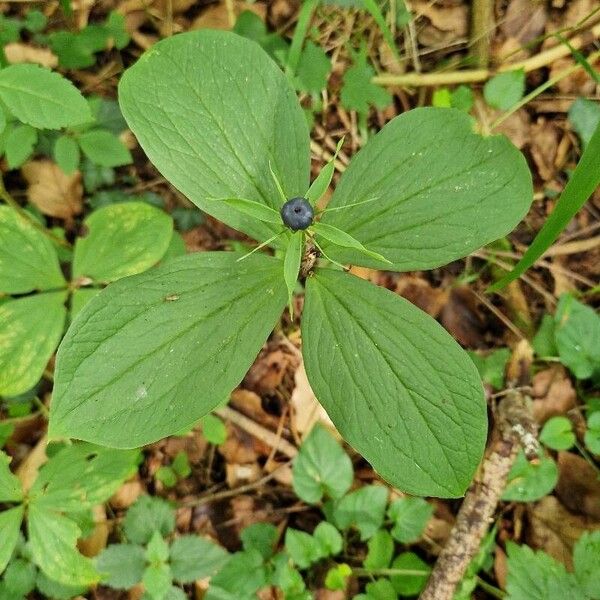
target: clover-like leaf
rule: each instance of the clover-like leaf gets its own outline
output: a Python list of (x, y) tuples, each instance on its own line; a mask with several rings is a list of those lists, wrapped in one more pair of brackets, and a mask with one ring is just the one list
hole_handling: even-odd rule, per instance
[[(475, 366), (449, 334), (430, 317), (399, 296), (351, 275), (322, 268), (308, 279), (302, 327), (303, 351), (308, 379), (317, 397), (344, 438), (371, 463), (374, 468), (394, 486), (416, 495), (460, 496), (468, 485), (482, 455), (486, 437), (487, 417), (482, 385)], [(335, 384), (330, 378), (335, 372)]]
[(242, 379), (281, 314), (286, 297), (280, 260), (257, 254), (240, 263), (238, 253), (206, 252), (176, 258), (151, 271), (117, 281), (97, 295), (81, 310), (63, 341), (58, 353), (49, 431), (51, 437), (69, 436), (115, 447), (136, 447), (188, 428), (220, 403)]
[[(531, 176), (524, 158), (505, 136), (483, 137), (473, 132), (471, 118), (460, 110), (430, 107), (412, 110), (393, 119), (355, 156), (341, 178), (328, 207), (335, 208), (352, 204), (378, 196), (378, 201), (342, 210), (325, 212), (322, 222), (336, 227), (350, 234), (368, 248), (383, 255), (394, 263), (394, 270), (404, 271), (437, 267), (463, 256), (511, 231), (526, 213), (533, 197)], [(381, 267), (381, 264), (354, 251), (336, 248), (327, 242), (324, 247), (325, 251), (339, 262)]]

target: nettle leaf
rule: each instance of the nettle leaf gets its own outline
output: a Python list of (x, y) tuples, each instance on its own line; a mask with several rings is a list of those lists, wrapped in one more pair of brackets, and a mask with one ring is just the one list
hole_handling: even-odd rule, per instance
[(335, 505), (334, 512), (335, 521), (341, 529), (346, 529), (353, 525), (358, 529), (361, 535), (361, 540), (366, 540), (372, 537), (383, 524), (388, 495), (388, 489), (380, 485), (369, 485), (361, 488), (345, 496)]
[(140, 546), (132, 544), (113, 544), (103, 549), (96, 559), (96, 566), (102, 577), (102, 583), (110, 587), (118, 589), (129, 589), (141, 581), (146, 565), (145, 553), (144, 549)]
[(91, 113), (87, 103), (77, 88), (69, 81), (59, 74), (33, 64), (15, 64), (0, 70), (0, 98), (14, 116), (22, 122), (37, 128), (54, 129), (81, 124), (91, 120)]
[[(317, 397), (344, 438), (371, 463), (374, 468), (393, 485), (413, 495), (456, 497), (464, 492), (482, 455), (486, 439), (487, 417), (482, 385), (475, 366), (450, 335), (433, 319), (399, 296), (345, 273), (322, 268), (308, 279), (302, 325), (303, 351), (308, 378)], [(331, 372), (336, 374), (335, 385), (331, 385)]]
[(583, 533), (575, 545), (573, 553), (573, 560), (575, 571), (575, 575), (582, 588), (591, 598), (600, 596), (600, 572), (598, 568), (598, 563), (600, 559), (600, 531), (588, 532)]
[(139, 544), (147, 544), (152, 537), (155, 531), (160, 532), (162, 536), (166, 536), (173, 532), (175, 528), (175, 517), (174, 512), (168, 503), (161, 498), (144, 495), (139, 498), (128, 510), (123, 522), (123, 527), (125, 535), (129, 541)]
[(168, 591), (172, 586), (172, 574), (169, 565), (164, 563), (156, 563), (147, 567), (143, 575), (142, 581), (147, 595), (154, 600), (163, 600)]
[(0, 451), (0, 502), (18, 502), (22, 500), (23, 496), (22, 488), (19, 478), (11, 472), (9, 467), (10, 461), (9, 457), (4, 452)]
[(173, 579), (181, 583), (190, 583), (196, 580), (214, 575), (229, 559), (229, 554), (219, 545), (205, 538), (194, 535), (185, 535), (176, 539), (170, 547), (170, 563), (173, 575)]
[(0, 512), (0, 538), (3, 542), (0, 546), (0, 574), (4, 571), (11, 557), (18, 540), (19, 534), (24, 512), (23, 506), (19, 506)]
[(394, 538), (403, 543), (412, 543), (416, 541), (421, 537), (426, 526), (434, 511), (434, 507), (422, 498), (414, 497), (407, 497), (395, 500), (390, 506), (388, 512), (389, 517), (394, 521), (394, 526), (391, 532)]
[(0, 291), (9, 294), (21, 294), (36, 290), (44, 290), (66, 286), (66, 283), (61, 271), (56, 252), (51, 242), (28, 221), (11, 208), (6, 206), (0, 206)]
[[(505, 136), (483, 137), (473, 132), (471, 118), (460, 110), (429, 107), (412, 110), (393, 119), (355, 156), (341, 178), (327, 209), (337, 208), (377, 197), (376, 201), (342, 210), (328, 211), (323, 215), (322, 222), (336, 227), (350, 234), (368, 248), (381, 254), (394, 263), (393, 270), (404, 271), (435, 268), (463, 256), (511, 231), (526, 213), (533, 197), (531, 176), (524, 158)], [(324, 241), (324, 250), (334, 259), (342, 262), (389, 269), (382, 263), (351, 250), (342, 250)]]
[(23, 393), (33, 387), (41, 377), (48, 362), (59, 342), (63, 332), (66, 315), (65, 301), (67, 297), (67, 292), (48, 292), (5, 302), (0, 305), (0, 321), (3, 325), (0, 331), (0, 395), (13, 396)]
[(276, 225), (257, 221), (208, 198), (243, 198), (260, 202), (275, 209), (280, 207), (278, 192), (269, 172), (269, 162), (281, 182), (287, 199), (301, 195), (308, 189), (310, 160), (308, 126), (295, 94), (284, 74), (257, 43), (228, 32), (204, 30), (181, 34), (155, 44), (135, 65), (126, 71), (119, 84), (119, 99), (124, 116), (151, 161), (168, 180), (201, 209), (229, 225), (261, 241), (268, 239), (278, 230)]
[[(54, 392), (50, 418), (49, 435), (53, 438), (68, 436), (122, 448), (141, 446), (189, 427), (221, 402), (242, 379), (281, 314), (286, 298), (281, 261), (264, 255), (254, 255), (239, 263), (240, 253), (204, 252), (173, 259), (151, 271), (118, 281), (101, 292), (82, 309), (64, 339), (57, 356)], [(139, 427), (141, 418), (145, 427)]]
[(144, 202), (128, 202), (106, 206), (93, 212), (85, 219), (84, 224), (87, 229), (87, 234), (76, 241), (73, 264), (73, 277), (89, 277), (100, 282), (111, 282), (126, 276), (141, 273), (157, 263), (168, 249), (173, 233), (173, 220), (167, 213)]
[(29, 125), (18, 125), (10, 130), (5, 139), (4, 148), (9, 169), (15, 169), (22, 165), (31, 155), (38, 139), (38, 134), (36, 129)]
[(73, 173), (78, 167), (80, 160), (80, 151), (77, 142), (70, 135), (63, 135), (56, 139), (53, 149), (53, 157), (63, 172), (67, 174)]
[(97, 129), (83, 133), (78, 138), (79, 144), (84, 154), (94, 163), (106, 167), (115, 167), (130, 164), (132, 160), (131, 154), (127, 148), (116, 135), (106, 130)]
[(76, 543), (82, 532), (74, 521), (54, 511), (47, 510), (34, 501), (28, 505), (28, 534), (33, 560), (38, 566), (49, 578), (66, 585), (90, 585), (99, 581), (99, 576), (91, 560), (80, 554), (76, 548)]

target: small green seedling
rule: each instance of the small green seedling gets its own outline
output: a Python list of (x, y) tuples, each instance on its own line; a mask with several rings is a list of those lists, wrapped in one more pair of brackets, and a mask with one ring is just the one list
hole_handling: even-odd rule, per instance
[[(393, 118), (351, 161), (324, 212), (314, 210), (333, 177), (331, 162), (310, 185), (310, 148), (307, 122), (287, 77), (257, 43), (226, 32), (203, 30), (174, 36), (153, 46), (121, 79), (118, 97), (124, 117), (150, 159), (164, 176), (199, 208), (283, 256), (279, 258), (257, 251), (248, 256), (237, 252), (202, 252), (174, 259), (146, 273), (114, 282), (88, 303), (68, 331), (58, 351), (49, 432), (52, 438), (74, 437), (118, 447), (140, 446), (189, 427), (217, 406), (239, 384), (277, 322), (299, 279), (306, 286), (301, 326), (304, 362), (311, 387), (342, 435), (391, 484), (416, 495), (462, 496), (482, 455), (487, 431), (486, 406), (480, 376), (468, 356), (438, 323), (401, 297), (345, 272), (349, 264), (394, 271), (430, 269), (449, 263), (510, 232), (527, 211), (532, 199), (532, 181), (524, 158), (504, 136), (482, 137), (473, 131), (470, 116), (455, 109), (422, 108)], [(297, 219), (280, 211), (289, 200), (299, 198)]]
[(180, 451), (175, 457), (170, 465), (164, 465), (159, 468), (155, 474), (155, 478), (168, 488), (175, 486), (179, 480), (187, 478), (191, 473), (191, 469), (188, 457), (185, 451)]

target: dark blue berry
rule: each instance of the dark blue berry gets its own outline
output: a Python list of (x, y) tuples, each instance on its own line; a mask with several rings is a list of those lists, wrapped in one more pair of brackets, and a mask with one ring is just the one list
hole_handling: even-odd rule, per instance
[(302, 230), (306, 229), (312, 224), (314, 216), (314, 210), (308, 201), (304, 198), (300, 197), (289, 199), (282, 207), (280, 213), (284, 224), (293, 231)]

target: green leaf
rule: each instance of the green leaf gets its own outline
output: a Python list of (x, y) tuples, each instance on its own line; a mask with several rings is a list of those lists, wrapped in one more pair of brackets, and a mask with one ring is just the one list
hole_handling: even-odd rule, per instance
[[(281, 281), (281, 261), (264, 255), (255, 255), (240, 263), (238, 253), (203, 252), (174, 259), (151, 271), (121, 280), (106, 288), (85, 306), (66, 335), (58, 352), (49, 429), (50, 438), (69, 436), (116, 447), (136, 447), (180, 431), (190, 426), (220, 403), (242, 379), (280, 316), (286, 293)], [(140, 415), (145, 417), (141, 428)]]
[(29, 125), (18, 125), (11, 129), (5, 140), (5, 145), (4, 149), (9, 169), (14, 169), (21, 166), (31, 155), (37, 142), (38, 136), (37, 130)]
[(554, 357), (558, 355), (558, 351), (556, 345), (554, 337), (555, 327), (554, 317), (548, 314), (544, 314), (538, 330), (532, 341), (532, 346), (537, 356), (541, 358)]
[(558, 469), (554, 460), (548, 457), (542, 456), (537, 464), (529, 462), (522, 451), (520, 451), (514, 464), (509, 473), (508, 482), (501, 499), (506, 501), (529, 502), (533, 502), (545, 496), (552, 491), (558, 480)]
[[(413, 495), (460, 496), (468, 486), (482, 455), (486, 439), (487, 416), (481, 381), (473, 363), (448, 333), (434, 320), (401, 297), (346, 273), (323, 269), (308, 278), (302, 326), (303, 352), (307, 374), (312, 388), (345, 440), (366, 458), (379, 473), (393, 485)], [(331, 386), (330, 373), (336, 373), (336, 386)]]
[(96, 288), (79, 288), (74, 290), (71, 296), (71, 309), (70, 313), (71, 321), (77, 315), (86, 304), (100, 292), (100, 289)]
[(93, 212), (83, 221), (88, 234), (76, 241), (73, 264), (73, 277), (88, 277), (100, 282), (108, 282), (143, 272), (158, 262), (166, 252), (173, 234), (173, 221), (168, 214), (143, 202), (126, 202), (107, 206)]
[(174, 487), (177, 483), (177, 475), (171, 467), (166, 466), (162, 466), (155, 472), (155, 479), (161, 482), (165, 487), (169, 488)]
[(147, 561), (152, 564), (157, 564), (166, 562), (169, 557), (169, 547), (167, 543), (159, 532), (155, 530), (149, 542), (145, 552), (145, 556)]
[(291, 237), (285, 254), (284, 263), (284, 279), (286, 284), (288, 295), (288, 305), (291, 318), (294, 316), (293, 305), (293, 296), (298, 280), (302, 257), (304, 237), (303, 231), (296, 231)]
[(315, 232), (319, 236), (339, 247), (353, 249), (377, 261), (380, 261), (391, 265), (392, 263), (382, 255), (366, 248), (357, 240), (347, 233), (333, 226), (318, 222), (313, 224), (312, 228)]
[(296, 73), (296, 84), (299, 90), (312, 94), (319, 94), (322, 90), (326, 88), (329, 74), (331, 70), (331, 61), (321, 47), (308, 40), (305, 45), (300, 56)]
[[(471, 118), (462, 111), (429, 107), (412, 110), (393, 119), (355, 156), (342, 176), (327, 209), (348, 206), (348, 210), (327, 211), (321, 220), (350, 234), (368, 248), (382, 254), (394, 263), (394, 270), (404, 271), (435, 268), (463, 256), (511, 231), (527, 212), (533, 197), (531, 175), (524, 158), (505, 136), (483, 137), (472, 132)], [(338, 249), (326, 244), (323, 249), (339, 262), (381, 267), (381, 263), (366, 258), (356, 251)], [(376, 201), (353, 207), (348, 205), (378, 197)]]
[(36, 384), (41, 377), (48, 362), (55, 350), (62, 336), (66, 313), (64, 303), (67, 296), (66, 292), (49, 292), (7, 301), (0, 305), (0, 321), (3, 325), (0, 331), (0, 395), (15, 396), (27, 391)]
[(380, 485), (369, 485), (361, 488), (345, 496), (335, 504), (334, 517), (337, 524), (341, 529), (346, 529), (353, 525), (357, 528), (363, 541), (372, 537), (383, 524), (385, 509), (388, 498), (388, 489)]
[(26, 560), (22, 559), (13, 559), (10, 563), (4, 575), (3, 582), (8, 592), (19, 598), (26, 596), (34, 590), (36, 581), (36, 569), (34, 565)]
[(578, 589), (577, 582), (572, 574), (567, 573), (564, 565), (558, 562), (542, 551), (535, 552), (527, 546), (519, 546), (509, 541), (506, 545), (508, 557), (508, 571), (506, 587), (510, 600), (563, 600), (567, 598), (585, 598), (583, 591)]
[(331, 568), (328, 571), (325, 578), (325, 587), (330, 590), (346, 590), (348, 579), (352, 573), (352, 569), (345, 563), (343, 563)]
[(144, 549), (140, 546), (132, 544), (112, 544), (107, 547), (100, 553), (96, 559), (96, 566), (102, 577), (102, 583), (110, 587), (117, 589), (128, 589), (141, 582), (146, 565), (145, 553)]
[(265, 559), (270, 558), (273, 554), (274, 549), (279, 535), (278, 529), (271, 523), (254, 523), (244, 528), (240, 535), (244, 550), (249, 550), (253, 549), (258, 550)]
[(147, 544), (153, 535), (154, 531), (158, 531), (163, 537), (172, 533), (175, 528), (175, 517), (174, 512), (170, 505), (163, 499), (144, 495), (139, 498), (128, 510), (123, 522), (123, 528), (126, 538), (131, 542), (138, 544)]
[(56, 512), (48, 510), (40, 506), (34, 501), (28, 505), (28, 537), (34, 562), (49, 578), (66, 585), (91, 585), (99, 581), (99, 576), (90, 559), (83, 556), (76, 550), (76, 543), (81, 534), (79, 527), (70, 519)]
[(525, 89), (525, 73), (523, 69), (510, 71), (501, 73), (491, 78), (484, 86), (484, 98), (489, 105), (500, 110), (507, 110), (522, 99)]
[(584, 147), (589, 143), (594, 132), (600, 123), (600, 106), (597, 102), (584, 98), (577, 98), (570, 107), (568, 113), (569, 120), (580, 138)]
[(86, 443), (78, 443), (65, 447), (52, 457), (41, 469), (29, 493), (30, 499), (34, 500), (38, 506), (64, 512), (79, 512), (106, 501), (118, 490), (122, 483), (136, 472), (139, 450), (125, 451), (102, 447)]
[(326, 192), (332, 180), (335, 168), (335, 161), (344, 141), (344, 137), (338, 141), (334, 155), (321, 170), (316, 178), (311, 185), (305, 196), (309, 203), (314, 207), (318, 201)]
[(536, 262), (556, 240), (574, 216), (585, 203), (600, 183), (600, 124), (599, 124), (586, 147), (584, 152), (553, 210), (534, 240), (517, 264), (506, 276), (488, 288), (488, 292), (497, 291), (516, 279)]
[(596, 412), (588, 417), (586, 433), (584, 435), (584, 441), (586, 446), (592, 453), (600, 455), (600, 412)]
[(293, 464), (293, 488), (298, 497), (308, 503), (314, 504), (320, 501), (324, 494), (334, 499), (342, 497), (350, 488), (353, 478), (353, 471), (352, 464), (348, 456), (329, 432), (321, 424), (316, 424), (304, 441)]
[(505, 380), (505, 373), (506, 367), (511, 355), (511, 351), (507, 348), (503, 348), (494, 350), (485, 356), (481, 356), (475, 352), (470, 351), (466, 352), (474, 363), (483, 381), (489, 384), (495, 389), (499, 390), (504, 388)]
[(260, 202), (238, 198), (223, 198), (219, 199), (211, 199), (213, 202), (222, 203), (245, 215), (263, 222), (279, 225), (283, 225), (282, 218), (278, 211)]
[(205, 538), (193, 535), (187, 535), (177, 538), (170, 547), (170, 563), (173, 575), (173, 579), (181, 583), (190, 583), (196, 580), (212, 576), (225, 565), (229, 558), (227, 551), (217, 544)]
[(46, 290), (65, 286), (66, 282), (62, 274), (55, 249), (51, 242), (28, 221), (11, 208), (7, 206), (0, 206), (0, 292), (11, 294), (21, 294), (36, 290)]
[(549, 448), (556, 450), (567, 450), (573, 446), (576, 441), (576, 437), (573, 431), (573, 427), (572, 423), (567, 417), (561, 416), (555, 416), (546, 421), (539, 436), (539, 441)]
[(16, 118), (22, 122), (37, 128), (54, 129), (77, 125), (91, 120), (91, 114), (87, 103), (76, 87), (69, 81), (57, 73), (33, 64), (15, 64), (0, 70), (0, 98)]
[(143, 574), (142, 583), (147, 594), (154, 600), (164, 600), (164, 599), (172, 584), (172, 576), (170, 568), (168, 564), (160, 563), (148, 566)]
[(368, 541), (368, 552), (364, 562), (365, 568), (373, 570), (388, 568), (393, 556), (394, 550), (394, 541), (389, 532), (384, 529), (379, 529)]
[[(233, 554), (230, 559), (220, 571), (212, 578), (209, 590), (214, 587), (226, 593), (213, 598), (232, 600), (243, 600), (255, 598), (255, 592), (267, 583), (267, 575), (260, 552), (252, 550)], [(205, 598), (209, 599), (210, 595)], [(243, 577), (239, 576), (243, 573)]]
[(303, 531), (288, 527), (285, 534), (285, 550), (296, 565), (301, 569), (306, 569), (326, 556), (327, 554), (321, 542), (311, 535)]
[(82, 151), (93, 163), (106, 167), (115, 167), (130, 164), (132, 160), (131, 154), (125, 145), (121, 142), (117, 136), (106, 130), (97, 129), (86, 132), (78, 136), (78, 141)]
[(55, 600), (70, 600), (75, 597), (86, 593), (89, 586), (62, 584), (50, 578), (44, 573), (40, 571), (37, 575), (36, 584), (37, 589), (46, 597)]
[(426, 526), (434, 511), (434, 507), (422, 498), (414, 497), (406, 497), (395, 500), (389, 507), (388, 514), (394, 523), (391, 533), (396, 540), (406, 544), (415, 542), (422, 536)]
[(320, 543), (325, 556), (333, 556), (338, 554), (342, 551), (343, 545), (343, 540), (341, 535), (337, 529), (331, 524), (325, 521), (323, 521), (318, 524), (313, 533), (313, 537)]
[(0, 451), (0, 503), (9, 502), (21, 502), (23, 495), (21, 484), (19, 478), (11, 472), (9, 465), (11, 461), (9, 457), (4, 452)]
[(600, 570), (597, 568), (600, 561), (600, 531), (588, 532), (583, 533), (575, 545), (573, 555), (573, 559), (575, 575), (581, 587), (590, 598), (596, 598), (600, 597)]
[[(365, 588), (366, 593), (365, 600), (397, 600), (397, 594), (389, 579), (379, 579), (366, 585)], [(359, 597), (355, 597), (355, 599)]]
[(210, 413), (201, 418), (202, 432), (205, 439), (210, 443), (218, 445), (224, 443), (227, 437), (227, 430), (225, 425), (221, 419)]
[(0, 539), (2, 539), (2, 545), (0, 545), (0, 573), (3, 572), (11, 557), (18, 540), (19, 534), (24, 512), (23, 506), (20, 506), (0, 512)]
[(67, 174), (71, 174), (79, 167), (80, 157), (79, 147), (75, 139), (68, 135), (63, 135), (58, 137), (53, 148), (53, 155), (56, 162), (63, 172)]
[(555, 329), (554, 333), (556, 345), (561, 362), (572, 371), (578, 379), (588, 379), (596, 372), (600, 370), (600, 316), (591, 308), (579, 302), (571, 294), (565, 294), (560, 297), (555, 316)]
[(404, 552), (395, 559), (392, 564), (392, 569), (411, 571), (422, 571), (423, 575), (410, 574), (394, 575), (390, 578), (393, 586), (397, 593), (403, 597), (409, 597), (418, 595), (426, 585), (431, 567), (413, 552)]
[(191, 468), (189, 462), (188, 456), (186, 452), (182, 450), (183, 451), (178, 452), (172, 462), (171, 466), (177, 476), (183, 479), (189, 477), (191, 473)]
[(181, 34), (155, 44), (120, 80), (119, 99), (125, 118), (151, 161), (167, 179), (196, 205), (218, 219), (260, 241), (268, 240), (279, 228), (272, 224), (260, 223), (208, 198), (246, 198), (276, 209), (280, 206), (279, 194), (269, 173), (269, 162), (282, 183), (286, 198), (301, 196), (308, 187), (310, 162), (308, 126), (294, 91), (280, 69), (256, 43), (227, 32), (204, 30)]

